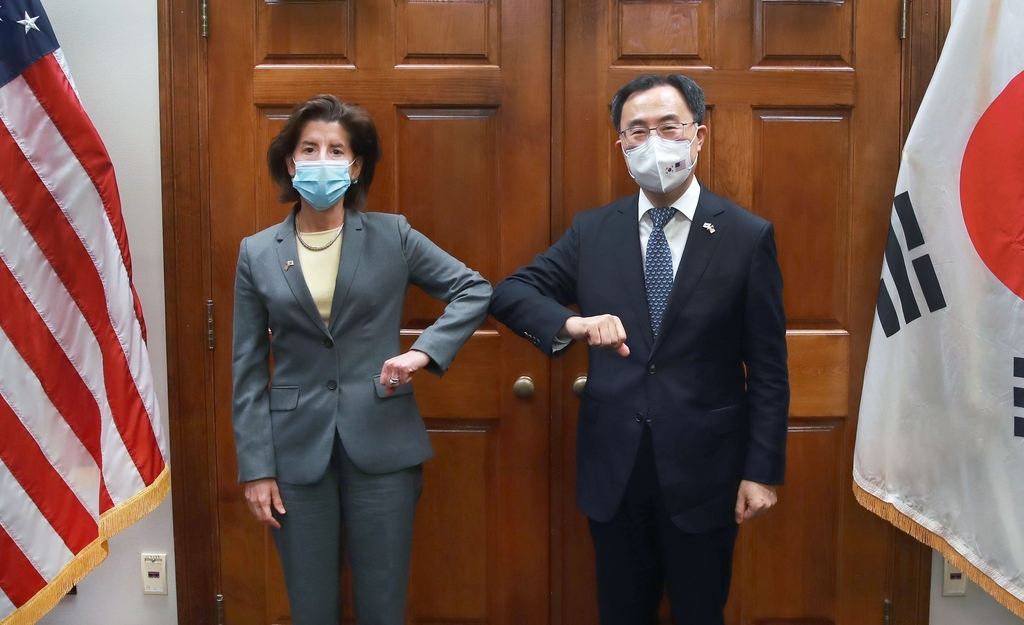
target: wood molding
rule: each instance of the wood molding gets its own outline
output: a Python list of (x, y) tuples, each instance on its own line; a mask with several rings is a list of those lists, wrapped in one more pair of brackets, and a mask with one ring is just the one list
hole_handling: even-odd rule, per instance
[(932, 549), (902, 531), (894, 528), (891, 620), (891, 625), (928, 625), (930, 610), (931, 570)]
[[(563, 415), (564, 410), (563, 393), (568, 376), (563, 359), (551, 359), (550, 376), (550, 468), (549, 483), (550, 527), (549, 562), (550, 600), (549, 625), (562, 625), (564, 586), (563, 573), (565, 564), (564, 518), (563, 507), (567, 488), (575, 488), (567, 479), (563, 466), (565, 460), (562, 437), (564, 424)], [(564, 201), (565, 161), (563, 157), (565, 141), (565, 5), (557, 0), (552, 3), (551, 46), (551, 129), (552, 136), (550, 158), (551, 168), (550, 205), (550, 243), (557, 241), (564, 234)]]
[[(206, 301), (209, 290), (207, 207), (205, 155), (202, 145), (206, 103), (205, 82), (205, 42), (200, 33), (200, 8), (198, 0), (160, 0), (158, 6), (161, 140), (165, 287), (169, 400), (168, 410), (172, 481), (174, 494), (173, 515), (178, 623), (197, 624), (216, 624), (215, 598), (217, 583), (215, 515), (212, 484), (215, 478), (211, 439), (212, 391), (210, 371), (212, 363), (206, 337)], [(219, 311), (222, 319), (230, 319), (230, 312)]]
[(936, 65), (949, 28), (951, 13), (950, 0), (911, 0), (908, 5), (907, 28), (907, 36), (903, 48), (903, 71), (901, 109), (901, 146), (909, 132), (912, 121), (917, 112)]

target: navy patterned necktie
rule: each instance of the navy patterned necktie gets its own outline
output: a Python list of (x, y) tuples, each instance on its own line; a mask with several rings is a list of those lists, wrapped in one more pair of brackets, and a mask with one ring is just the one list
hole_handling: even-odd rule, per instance
[(653, 335), (657, 337), (663, 316), (673, 284), (672, 256), (664, 230), (665, 225), (677, 211), (674, 207), (656, 207), (647, 210), (653, 222), (653, 228), (648, 239), (646, 252), (645, 273), (650, 317)]

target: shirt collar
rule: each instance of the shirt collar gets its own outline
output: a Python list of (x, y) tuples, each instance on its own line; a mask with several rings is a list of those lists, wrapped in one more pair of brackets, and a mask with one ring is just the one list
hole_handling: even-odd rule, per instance
[[(695, 176), (691, 183), (682, 196), (671, 205), (682, 213), (686, 218), (692, 222), (700, 194), (700, 186)], [(639, 194), (638, 211), (638, 222), (644, 216), (649, 209), (655, 208), (645, 193), (641, 190)]]

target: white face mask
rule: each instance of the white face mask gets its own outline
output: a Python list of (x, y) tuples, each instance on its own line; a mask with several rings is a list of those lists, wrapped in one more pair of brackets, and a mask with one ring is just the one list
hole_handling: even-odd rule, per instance
[(623, 151), (626, 157), (630, 174), (642, 189), (654, 193), (667, 193), (679, 187), (688, 177), (696, 163), (696, 158), (690, 159), (692, 140), (674, 141), (664, 139), (656, 134), (649, 137), (647, 141), (639, 146)]

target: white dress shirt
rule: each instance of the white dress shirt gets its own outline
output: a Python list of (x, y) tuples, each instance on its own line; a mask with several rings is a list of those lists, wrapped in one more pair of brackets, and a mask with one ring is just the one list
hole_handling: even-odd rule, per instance
[[(695, 176), (690, 185), (679, 199), (671, 205), (678, 210), (664, 226), (664, 232), (669, 245), (672, 258), (672, 270), (674, 279), (679, 266), (699, 198), (700, 192), (700, 186)], [(653, 228), (653, 220), (647, 211), (655, 207), (648, 198), (645, 192), (639, 193), (638, 212), (640, 246), (643, 266), (646, 271), (646, 261), (647, 243)]]

